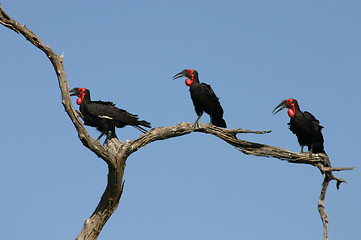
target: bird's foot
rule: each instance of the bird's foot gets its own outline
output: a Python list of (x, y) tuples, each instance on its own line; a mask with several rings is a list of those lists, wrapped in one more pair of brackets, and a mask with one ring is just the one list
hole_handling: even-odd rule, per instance
[(193, 125), (193, 129), (195, 129), (199, 128), (199, 124), (197, 120)]
[(103, 144), (103, 146), (108, 146), (109, 139), (110, 141), (112, 137), (112, 132), (110, 131), (108, 131), (107, 134), (107, 136)]
[(100, 139), (96, 139), (94, 142), (95, 144), (99, 144), (100, 146)]
[(193, 129), (199, 128), (199, 123), (198, 122), (201, 117), (203, 113), (203, 112), (199, 115), (198, 116), (198, 117), (195, 122), (193, 126)]

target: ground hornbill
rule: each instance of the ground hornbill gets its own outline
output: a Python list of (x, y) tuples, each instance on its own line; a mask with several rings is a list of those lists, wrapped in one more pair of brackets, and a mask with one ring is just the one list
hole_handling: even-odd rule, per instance
[(78, 96), (77, 103), (80, 107), (80, 111), (85, 125), (95, 127), (102, 133), (97, 139), (98, 141), (105, 133), (107, 136), (103, 144), (106, 144), (108, 140), (116, 136), (115, 127), (121, 128), (127, 125), (133, 126), (139, 130), (144, 133), (147, 131), (139, 125), (149, 128), (151, 127), (150, 123), (146, 121), (139, 121), (137, 115), (133, 115), (122, 109), (117, 108), (114, 103), (110, 102), (98, 101), (91, 101), (90, 94), (90, 90), (83, 88), (74, 88), (70, 90), (71, 96)]
[(288, 124), (290, 129), (297, 137), (299, 143), (301, 147), (301, 151), (303, 154), (303, 147), (308, 146), (309, 153), (325, 153), (323, 144), (324, 142), (323, 136), (321, 131), (323, 127), (320, 125), (318, 120), (310, 113), (306, 111), (302, 112), (299, 107), (297, 100), (291, 98), (283, 101), (273, 110), (274, 115), (283, 109), (288, 107), (288, 114), (290, 118), (290, 122)]
[(210, 115), (210, 124), (220, 127), (227, 128), (226, 123), (223, 117), (223, 110), (221, 106), (218, 98), (215, 94), (210, 85), (203, 83), (199, 83), (198, 72), (192, 69), (186, 69), (176, 75), (172, 78), (175, 79), (182, 77), (188, 77), (185, 81), (186, 85), (190, 87), (189, 91), (195, 108), (196, 113), (198, 117), (194, 125), (197, 126), (199, 120), (204, 112)]

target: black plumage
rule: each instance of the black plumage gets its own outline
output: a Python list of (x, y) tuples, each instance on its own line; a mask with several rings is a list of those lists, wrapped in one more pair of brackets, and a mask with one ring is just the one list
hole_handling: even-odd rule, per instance
[(198, 72), (192, 69), (186, 69), (176, 75), (172, 78), (175, 79), (182, 77), (187, 77), (186, 81), (186, 85), (190, 87), (189, 91), (195, 108), (196, 113), (198, 117), (195, 123), (196, 126), (204, 111), (205, 112), (210, 115), (210, 124), (220, 127), (226, 128), (227, 126), (225, 121), (223, 118), (223, 109), (220, 104), (219, 99), (214, 92), (210, 85), (203, 83), (199, 83)]
[(306, 146), (308, 147), (308, 151), (312, 153), (322, 153), (326, 154), (324, 150), (324, 139), (321, 131), (323, 127), (321, 126), (319, 121), (310, 113), (306, 111), (302, 112), (298, 104), (297, 100), (291, 98), (281, 102), (273, 111), (275, 114), (285, 108), (288, 108), (288, 114), (290, 118), (290, 122), (288, 124), (290, 129), (292, 133), (296, 134), (298, 141), (301, 147), (301, 152), (303, 152), (303, 147)]
[(114, 103), (110, 102), (98, 101), (91, 101), (90, 92), (88, 89), (82, 88), (74, 88), (70, 90), (71, 96), (78, 96), (77, 103), (80, 107), (80, 111), (85, 125), (95, 127), (102, 133), (97, 139), (98, 140), (105, 134), (107, 135), (104, 144), (109, 140), (115, 136), (116, 138), (115, 127), (121, 128), (127, 125), (133, 126), (144, 133), (148, 131), (141, 127), (142, 126), (149, 128), (152, 127), (150, 123), (144, 120), (140, 121), (137, 115), (132, 114), (122, 109), (117, 108)]

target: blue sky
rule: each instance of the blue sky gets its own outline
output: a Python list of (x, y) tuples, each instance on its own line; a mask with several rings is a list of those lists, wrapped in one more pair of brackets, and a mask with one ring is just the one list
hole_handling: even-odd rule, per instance
[[(324, 127), (325, 148), (334, 167), (359, 167), (352, 171), (335, 173), (349, 182), (337, 190), (333, 181), (329, 187), (326, 197), (326, 209), (330, 224), (330, 239), (360, 239), (361, 194), (359, 165), (359, 151), (361, 131), (360, 91), (361, 67), (361, 1), (224, 1), (220, 3), (205, 1), (61, 1), (2, 1), (1, 5), (9, 15), (29, 28), (58, 54), (64, 53), (64, 63), (70, 87), (90, 88), (93, 100), (108, 100), (152, 123), (153, 127), (170, 126), (182, 122), (195, 122), (196, 116), (184, 79), (172, 81), (172, 76), (186, 68), (195, 68), (199, 73), (200, 80), (211, 85), (218, 96), (225, 111), (224, 117), (229, 127), (273, 131), (266, 135), (238, 135), (239, 138), (264, 143), (298, 152), (300, 148), (295, 135), (288, 130), (287, 123), (289, 119), (285, 110), (273, 117), (271, 111), (284, 99), (292, 97), (297, 99), (301, 108), (314, 114)], [(153, 143), (139, 150), (128, 159), (125, 175), (125, 189), (118, 208), (101, 232), (99, 239), (266, 239), (322, 239), (322, 224), (317, 209), (317, 200), (321, 189), (322, 177), (317, 169), (310, 166), (291, 164), (275, 159), (249, 156), (243, 154), (214, 136), (196, 133), (185, 136)], [(105, 188), (107, 172), (107, 165), (82, 145), (72, 124), (62, 106), (56, 75), (47, 57), (18, 34), (0, 26), (0, 66), (2, 85), (0, 99), (2, 103), (0, 170), (1, 211), (0, 226), (0, 239), (74, 239), (80, 231), (85, 220), (92, 214)], [(122, 141), (138, 137), (140, 133), (135, 128), (127, 127), (116, 131)], [(96, 130), (87, 128), (95, 139), (99, 134)], [(199, 122), (208, 123), (210, 118), (205, 114)]]

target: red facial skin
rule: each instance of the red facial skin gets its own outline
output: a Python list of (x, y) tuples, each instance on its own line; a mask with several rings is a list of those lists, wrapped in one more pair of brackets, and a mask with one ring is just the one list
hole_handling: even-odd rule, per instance
[(193, 83), (194, 77), (194, 70), (193, 69), (189, 69), (188, 72), (189, 76), (190, 74), (191, 79), (187, 78), (185, 81), (185, 83), (188, 87), (189, 86)]
[(293, 99), (287, 99), (286, 102), (289, 106), (288, 108), (289, 108), (288, 110), (288, 114), (290, 118), (293, 118), (295, 114), (295, 106), (293, 102)]
[(79, 88), (78, 90), (80, 94), (77, 96), (79, 97), (76, 102), (77, 102), (78, 105), (80, 105), (84, 99), (85, 93), (85, 88)]

